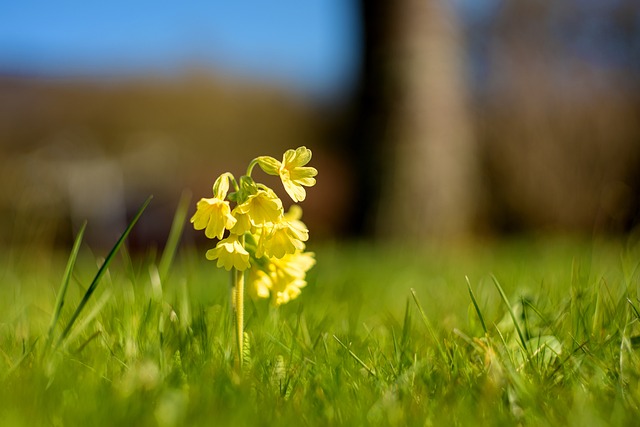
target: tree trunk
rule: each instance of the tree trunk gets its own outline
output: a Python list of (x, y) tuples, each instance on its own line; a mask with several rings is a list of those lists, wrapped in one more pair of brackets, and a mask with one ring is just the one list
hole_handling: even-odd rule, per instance
[(475, 143), (466, 104), (467, 97), (461, 28), (449, 2), (433, 0), (402, 0), (394, 3), (392, 29), (389, 33), (387, 64), (377, 64), (386, 68), (387, 81), (382, 89), (392, 89), (392, 95), (389, 99), (388, 131), (384, 145), (388, 151), (382, 153), (385, 168), (388, 172), (383, 183), (381, 203), (378, 212), (377, 231), (380, 236), (419, 240), (430, 239), (441, 240), (464, 237), (471, 232), (476, 212), (478, 183), (478, 169)]

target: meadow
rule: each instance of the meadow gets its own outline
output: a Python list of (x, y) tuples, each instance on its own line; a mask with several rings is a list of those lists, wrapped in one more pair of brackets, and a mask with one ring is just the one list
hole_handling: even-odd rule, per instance
[[(247, 301), (243, 367), (237, 367), (228, 273), (204, 258), (204, 251), (190, 247), (130, 254), (124, 245), (110, 257), (79, 244), (73, 270), (65, 274), (71, 251), (34, 252), (26, 249), (4, 248), (0, 268), (0, 424), (8, 426), (54, 426), (341, 425), (580, 425), (636, 425), (640, 412), (639, 317), (640, 242), (633, 237), (612, 241), (530, 237), (436, 248), (362, 242), (311, 242), (307, 248), (316, 254), (317, 264), (308, 274), (308, 285), (298, 298), (277, 308), (263, 300)], [(72, 320), (106, 256), (109, 262), (76, 319)], [(65, 298), (59, 301), (66, 276), (69, 280)]]

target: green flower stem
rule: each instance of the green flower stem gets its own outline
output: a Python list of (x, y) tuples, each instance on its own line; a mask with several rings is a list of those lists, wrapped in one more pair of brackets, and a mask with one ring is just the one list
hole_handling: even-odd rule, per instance
[(234, 176), (230, 174), (229, 173), (230, 177), (230, 181), (232, 184), (236, 192), (239, 191), (240, 188)]
[(258, 162), (259, 158), (256, 158), (252, 160), (248, 166), (246, 174), (246, 176), (251, 176), (253, 168), (258, 164)]
[[(243, 349), (244, 345), (243, 341), (244, 337), (244, 272), (237, 269), (233, 268), (232, 272), (235, 291), (234, 295), (235, 297), (236, 330), (236, 334), (238, 357), (238, 365), (239, 369), (242, 369), (243, 363)], [(244, 235), (239, 240), (240, 244), (244, 247)]]

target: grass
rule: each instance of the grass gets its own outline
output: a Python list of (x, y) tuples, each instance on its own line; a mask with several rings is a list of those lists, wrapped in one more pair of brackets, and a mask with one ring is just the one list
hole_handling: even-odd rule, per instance
[[(151, 252), (132, 259), (125, 250), (104, 261), (83, 247), (75, 254), (21, 257), (8, 250), (0, 268), (0, 421), (7, 426), (70, 425), (124, 425), (147, 426), (219, 425), (627, 425), (638, 422), (640, 399), (639, 321), (640, 245), (629, 240), (622, 243), (532, 239), (472, 245), (453, 249), (413, 249), (357, 243), (326, 243), (313, 248), (319, 261), (309, 275), (309, 285), (298, 299), (276, 310), (264, 301), (249, 302), (246, 312), (245, 366), (241, 372), (234, 368), (235, 340), (229, 305), (229, 276), (204, 259), (204, 253), (188, 247), (160, 258)], [(97, 270), (103, 272), (99, 286), (94, 285)], [(72, 274), (64, 274), (72, 259)], [(87, 303), (77, 316), (77, 306)]]

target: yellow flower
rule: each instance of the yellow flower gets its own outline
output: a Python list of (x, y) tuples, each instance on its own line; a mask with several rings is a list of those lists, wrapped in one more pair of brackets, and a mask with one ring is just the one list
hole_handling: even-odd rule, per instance
[(225, 199), (229, 188), (229, 179), (233, 179), (233, 175), (229, 173), (224, 173), (218, 177), (214, 183), (213, 187), (213, 191), (214, 197), (223, 200)]
[(288, 211), (284, 214), (284, 218), (287, 220), (292, 221), (298, 221), (301, 219), (302, 215), (302, 208), (298, 205), (291, 205)]
[(270, 289), (272, 288), (273, 284), (269, 275), (263, 271), (258, 269), (251, 269), (249, 272), (249, 276), (248, 281), (250, 285), (247, 290), (255, 297), (264, 298), (268, 298), (270, 294)]
[(313, 267), (316, 263), (313, 252), (300, 253), (288, 254), (280, 259), (272, 259), (271, 262), (280, 270), (290, 276), (295, 278), (304, 279), (307, 271)]
[(266, 174), (280, 176), (281, 180), (286, 191), (295, 202), (299, 202), (304, 200), (306, 196), (306, 192), (303, 186), (314, 186), (316, 182), (315, 177), (318, 171), (312, 167), (304, 167), (311, 160), (312, 151), (303, 146), (293, 150), (291, 149), (286, 151), (283, 156), (283, 161), (281, 162), (269, 156), (262, 156), (255, 159), (253, 164), (258, 164)]
[(295, 298), (301, 293), (301, 289), (307, 285), (305, 278), (306, 272), (315, 264), (314, 253), (296, 253), (286, 255), (281, 259), (271, 258), (266, 266), (264, 271), (262, 270), (250, 271), (249, 278), (249, 290), (255, 297), (266, 298), (271, 296), (274, 304), (279, 305), (286, 303)]
[(242, 235), (246, 232), (251, 231), (252, 226), (250, 217), (248, 213), (241, 213), (237, 205), (231, 213), (233, 217), (237, 220), (235, 225), (230, 229), (230, 232), (237, 235)]
[[(292, 227), (299, 230), (304, 230), (308, 235), (308, 230), (306, 225), (301, 221), (302, 213), (302, 208), (298, 205), (291, 205), (289, 209), (283, 216), (284, 220), (288, 221)], [(304, 239), (305, 241), (308, 239)]]
[(295, 202), (299, 202), (304, 200), (306, 196), (306, 192), (303, 186), (309, 187), (315, 185), (316, 181), (314, 177), (318, 174), (317, 170), (312, 167), (303, 167), (310, 161), (312, 156), (312, 151), (303, 146), (294, 150), (290, 149), (285, 152), (278, 172), (284, 187), (286, 191)]
[(219, 241), (215, 248), (211, 249), (206, 252), (206, 258), (210, 260), (218, 259), (217, 267), (223, 267), (228, 271), (234, 268), (240, 271), (244, 271), (250, 267), (249, 259), (250, 255), (239, 241), (239, 236), (232, 234), (224, 240)]
[(308, 231), (302, 222), (298, 221), (290, 221), (282, 220), (280, 223), (274, 224), (272, 228), (263, 230), (256, 254), (259, 258), (265, 254), (270, 257), (281, 258), (287, 254), (292, 254), (298, 251), (303, 251), (305, 246), (303, 242), (308, 240)]
[(272, 190), (259, 189), (256, 193), (249, 196), (245, 202), (237, 206), (234, 210), (239, 214), (248, 214), (253, 225), (257, 226), (273, 224), (279, 221), (283, 214), (282, 202)]
[(281, 259), (271, 259), (272, 273), (270, 276), (272, 283), (271, 291), (276, 305), (280, 305), (294, 299), (301, 293), (301, 289), (307, 285), (305, 278), (307, 271), (316, 263), (312, 253), (296, 253), (286, 255)]
[(221, 239), (224, 233), (225, 228), (229, 229), (235, 225), (236, 220), (231, 214), (229, 202), (225, 201), (229, 186), (229, 179), (233, 176), (227, 172), (217, 178), (213, 186), (214, 198), (202, 198), (197, 204), (197, 208), (196, 212), (190, 220), (196, 230), (200, 230), (205, 229), (205, 235), (211, 239), (215, 237)]
[(302, 287), (306, 286), (306, 282), (303, 280), (295, 280), (290, 282), (284, 290), (276, 292), (275, 301), (275, 305), (280, 305), (286, 303), (300, 295)]
[(205, 235), (211, 239), (215, 237), (221, 239), (224, 233), (225, 228), (230, 229), (236, 224), (236, 220), (231, 214), (230, 203), (213, 196), (213, 198), (202, 198), (197, 204), (197, 209), (190, 221), (196, 230), (200, 230), (205, 229)]

